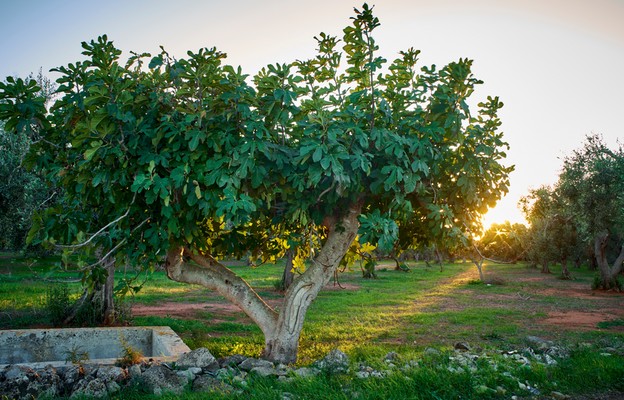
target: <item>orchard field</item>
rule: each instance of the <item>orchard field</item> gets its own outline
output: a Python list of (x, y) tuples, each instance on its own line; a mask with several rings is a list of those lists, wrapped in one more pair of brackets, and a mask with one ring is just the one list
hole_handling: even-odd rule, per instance
[[(410, 272), (395, 271), (392, 263), (381, 263), (377, 268), (377, 279), (363, 279), (359, 269), (346, 270), (338, 275), (338, 279), (324, 288), (309, 311), (299, 347), (299, 365), (309, 365), (337, 347), (351, 356), (353, 374), (361, 363), (376, 364), (389, 352), (397, 352), (403, 360), (419, 360), (421, 367), (406, 375), (420, 383), (411, 388), (414, 398), (506, 398), (533, 394), (518, 387), (518, 382), (528, 384), (547, 397), (553, 392), (584, 398), (615, 398), (624, 388), (621, 377), (624, 370), (624, 297), (620, 293), (590, 290), (595, 273), (584, 268), (572, 270), (574, 281), (561, 280), (556, 266), (550, 275), (522, 263), (514, 265), (492, 264), (484, 267), (487, 284), (480, 282), (476, 268), (470, 262), (428, 266), (423, 263), (408, 262)], [(262, 333), (246, 315), (212, 292), (197, 286), (184, 285), (168, 280), (163, 272), (154, 272), (139, 292), (124, 301), (127, 325), (170, 325), (191, 348), (206, 347), (218, 358), (238, 354), (259, 356), (264, 345)], [(0, 266), (0, 329), (51, 326), (49, 298), (54, 289), (63, 287), (75, 298), (81, 292), (77, 273), (58, 269), (58, 260), (17, 258), (5, 253)], [(258, 378), (243, 396), (255, 398), (279, 398), (284, 391), (310, 398), (338, 398), (345, 395), (345, 388), (358, 391), (365, 398), (400, 398), (406, 389), (404, 381), (391, 377), (376, 383), (384, 388), (382, 392), (364, 381), (348, 375), (344, 377), (331, 376), (301, 382), (288, 390), (278, 382)], [(279, 308), (283, 294), (277, 290), (275, 277), (283, 267), (279, 264), (252, 268), (232, 261), (229, 266), (243, 277), (275, 307)], [(508, 354), (526, 354), (537, 338), (568, 354), (553, 354), (556, 364), (549, 365), (529, 357), (530, 365), (509, 361)], [(478, 363), (477, 371), (466, 368), (454, 373), (453, 360), (461, 353), (502, 363), (499, 371)], [(485, 391), (484, 386), (505, 390), (504, 394)], [(138, 391), (124, 396), (143, 396)], [(580, 397), (589, 393), (596, 397)]]

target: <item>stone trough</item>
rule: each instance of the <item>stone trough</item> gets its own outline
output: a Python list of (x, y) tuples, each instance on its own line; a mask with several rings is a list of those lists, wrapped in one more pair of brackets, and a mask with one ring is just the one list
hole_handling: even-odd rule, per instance
[(27, 365), (33, 368), (39, 368), (47, 365), (58, 366), (69, 364), (78, 359), (84, 364), (112, 365), (123, 356), (123, 351), (126, 346), (139, 351), (145, 359), (150, 359), (163, 362), (175, 361), (181, 354), (191, 351), (171, 328), (158, 326), (150, 327), (116, 327), (94, 328), (50, 329), (0, 330), (0, 369), (9, 364)]

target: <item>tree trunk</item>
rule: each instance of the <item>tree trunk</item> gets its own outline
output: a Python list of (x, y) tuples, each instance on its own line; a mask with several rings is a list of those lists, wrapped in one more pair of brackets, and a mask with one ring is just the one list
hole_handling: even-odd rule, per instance
[(282, 277), (280, 287), (281, 285), (281, 290), (287, 290), (291, 285), (294, 279), (293, 262), (294, 252), (292, 248), (286, 252), (286, 262)]
[(600, 276), (600, 288), (605, 290), (616, 289), (620, 290), (617, 280), (618, 276), (622, 269), (622, 265), (624, 262), (624, 244), (622, 245), (620, 253), (612, 265), (609, 265), (606, 253), (609, 234), (606, 230), (596, 235), (594, 242), (594, 249), (596, 262)]
[[(172, 246), (168, 251), (165, 267), (168, 277), (176, 281), (200, 285), (215, 290), (241, 309), (259, 326), (265, 337), (265, 346), (263, 357), (272, 361), (288, 364), (296, 362), (298, 342), (307, 310), (311, 303), (315, 299), (322, 287), (328, 283), (356, 236), (359, 226), (358, 217), (361, 211), (361, 204), (357, 203), (349, 208), (347, 214), (338, 219), (330, 218), (326, 224), (328, 231), (327, 238), (321, 249), (304, 273), (294, 280), (286, 292), (279, 314), (263, 301), (253, 289), (241, 278), (209, 255), (195, 253), (181, 246)], [(195, 264), (188, 263), (188, 259), (193, 260)]]
[(549, 266), (549, 261), (545, 259), (541, 261), (542, 266), (541, 273), (548, 274), (552, 273), (551, 272)]
[(568, 268), (568, 264), (567, 257), (562, 257), (561, 261), (562, 269), (562, 278), (568, 280), (572, 279), (572, 277)]
[(360, 203), (351, 206), (347, 215), (343, 216), (340, 220), (327, 223), (328, 233), (327, 239), (316, 258), (312, 260), (311, 266), (293, 283), (286, 293), (274, 331), (269, 335), (265, 335), (265, 348), (262, 356), (272, 361), (288, 364), (296, 363), (298, 342), (308, 308), (319, 292), (330, 280), (356, 236), (359, 226), (358, 218), (361, 208)]
[(485, 283), (484, 274), (482, 268), (482, 264), (483, 266), (484, 259), (477, 260), (475, 257), (472, 261), (475, 265), (476, 266), (479, 273), (480, 281), (483, 283)]
[(113, 258), (109, 257), (101, 261), (103, 266), (107, 272), (106, 280), (102, 283), (96, 283), (92, 289), (84, 288), (82, 296), (73, 304), (69, 313), (63, 322), (63, 325), (68, 325), (76, 321), (77, 317), (81, 315), (88, 320), (79, 320), (78, 323), (83, 324), (85, 323), (99, 325), (99, 324), (112, 325), (115, 321), (114, 286), (115, 262)]

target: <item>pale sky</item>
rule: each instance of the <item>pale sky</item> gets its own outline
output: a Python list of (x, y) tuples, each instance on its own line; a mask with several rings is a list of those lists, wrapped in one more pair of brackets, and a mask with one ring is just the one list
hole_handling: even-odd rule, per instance
[[(381, 23), (376, 33), (381, 55), (392, 60), (399, 51), (412, 47), (422, 50), (421, 65), (442, 65), (460, 58), (474, 59), (473, 73), (484, 82), (473, 95), (478, 102), (490, 95), (499, 96), (505, 104), (500, 114), (506, 139), (510, 145), (507, 163), (515, 165), (510, 192), (486, 217), (485, 223), (523, 220), (516, 203), (531, 188), (555, 182), (564, 156), (582, 145), (585, 135), (600, 132), (611, 147), (624, 136), (621, 120), (624, 115), (624, 0), (411, 0), (370, 0)], [(215, 46), (228, 54), (227, 64), (241, 65), (250, 76), (267, 64), (312, 57), (315, 47), (314, 36), (321, 32), (340, 36), (342, 28), (348, 24), (353, 9), (363, 3), (343, 0), (300, 1), (296, 0), (175, 0), (123, 0), (106, 1), (70, 0), (0, 0), (0, 80), (9, 75), (24, 76), (41, 68), (45, 70), (82, 59), (80, 43), (106, 33), (127, 56), (129, 51), (158, 53), (160, 44), (176, 57), (184, 57), (186, 51)]]

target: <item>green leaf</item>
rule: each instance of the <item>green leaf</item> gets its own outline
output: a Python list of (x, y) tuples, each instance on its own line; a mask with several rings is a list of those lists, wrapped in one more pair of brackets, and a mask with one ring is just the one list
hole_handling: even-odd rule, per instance
[(312, 158), (314, 162), (318, 162), (323, 156), (323, 151), (321, 146), (318, 146), (314, 152)]
[(158, 56), (153, 57), (150, 62), (148, 67), (151, 69), (154, 69), (162, 65), (163, 65), (163, 60), (162, 55), (158, 55)]

